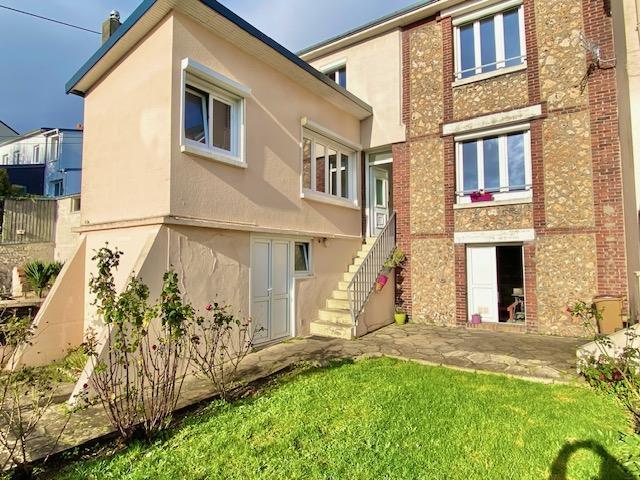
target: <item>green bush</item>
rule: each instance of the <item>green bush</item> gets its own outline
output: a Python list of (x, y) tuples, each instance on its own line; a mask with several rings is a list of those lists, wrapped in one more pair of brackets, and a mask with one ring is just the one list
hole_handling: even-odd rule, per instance
[(31, 287), (40, 298), (44, 290), (52, 285), (62, 268), (62, 263), (56, 261), (52, 262), (44, 262), (40, 260), (35, 260), (24, 265), (23, 267), (27, 281)]

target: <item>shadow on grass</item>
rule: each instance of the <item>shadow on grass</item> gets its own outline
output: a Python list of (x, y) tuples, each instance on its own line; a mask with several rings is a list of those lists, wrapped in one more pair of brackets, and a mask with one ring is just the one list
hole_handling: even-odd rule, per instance
[(614, 457), (600, 444), (592, 440), (585, 440), (565, 444), (558, 454), (554, 462), (551, 467), (551, 472), (549, 480), (568, 480), (567, 471), (568, 462), (575, 453), (581, 450), (589, 450), (600, 457), (600, 469), (597, 477), (593, 477), (593, 480), (634, 480), (635, 477)]

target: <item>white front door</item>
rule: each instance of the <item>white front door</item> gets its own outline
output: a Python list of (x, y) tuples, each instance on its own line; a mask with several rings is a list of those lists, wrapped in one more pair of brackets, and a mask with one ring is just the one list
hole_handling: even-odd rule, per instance
[(291, 335), (290, 292), (292, 283), (290, 242), (285, 240), (255, 238), (252, 245), (251, 288), (252, 295), (251, 316), (257, 331), (254, 340), (256, 344), (277, 340)]
[(372, 233), (374, 236), (379, 234), (386, 224), (389, 218), (389, 175), (388, 170), (377, 167), (372, 167), (371, 197), (372, 225)]
[(473, 314), (480, 314), (482, 322), (498, 322), (499, 318), (498, 313), (498, 290), (497, 283), (496, 250), (495, 246), (467, 247), (467, 283), (468, 305), (469, 320)]

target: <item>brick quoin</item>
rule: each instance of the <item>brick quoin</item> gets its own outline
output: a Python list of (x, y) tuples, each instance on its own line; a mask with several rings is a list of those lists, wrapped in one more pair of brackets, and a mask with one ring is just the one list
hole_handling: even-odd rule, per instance
[(533, 242), (526, 242), (523, 246), (524, 270), (525, 307), (526, 317), (526, 330), (533, 333), (537, 333), (537, 313), (536, 276), (535, 245)]
[(396, 212), (396, 229), (397, 245), (405, 254), (407, 259), (402, 269), (396, 269), (396, 304), (402, 305), (410, 315), (412, 304), (411, 281), (411, 250), (410, 227), (410, 166), (409, 147), (407, 143), (392, 145), (393, 163), (393, 168), (392, 172), (394, 189), (394, 208)]
[[(628, 291), (622, 192), (622, 169), (619, 139), (618, 113), (616, 91), (616, 71), (614, 64), (605, 62), (600, 69), (596, 69), (590, 77), (588, 86), (593, 172), (594, 211), (595, 217), (598, 273), (597, 284), (599, 294), (627, 295)], [(602, 60), (615, 58), (612, 19), (606, 9), (606, 2), (590, 0), (583, 0), (583, 19), (585, 36), (600, 47)]]
[(463, 326), (466, 325), (468, 321), (467, 300), (467, 286), (466, 263), (466, 246), (462, 244), (459, 244), (454, 246), (455, 266), (455, 284), (456, 306), (455, 324)]

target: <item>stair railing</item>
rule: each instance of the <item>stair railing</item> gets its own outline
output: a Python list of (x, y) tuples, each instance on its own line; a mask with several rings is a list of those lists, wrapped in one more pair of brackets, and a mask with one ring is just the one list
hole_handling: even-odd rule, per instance
[(347, 288), (347, 292), (349, 304), (353, 325), (357, 325), (358, 318), (364, 307), (375, 286), (376, 279), (382, 270), (385, 262), (389, 257), (393, 251), (396, 245), (396, 214), (393, 212), (383, 229), (380, 232), (371, 248), (355, 273)]

